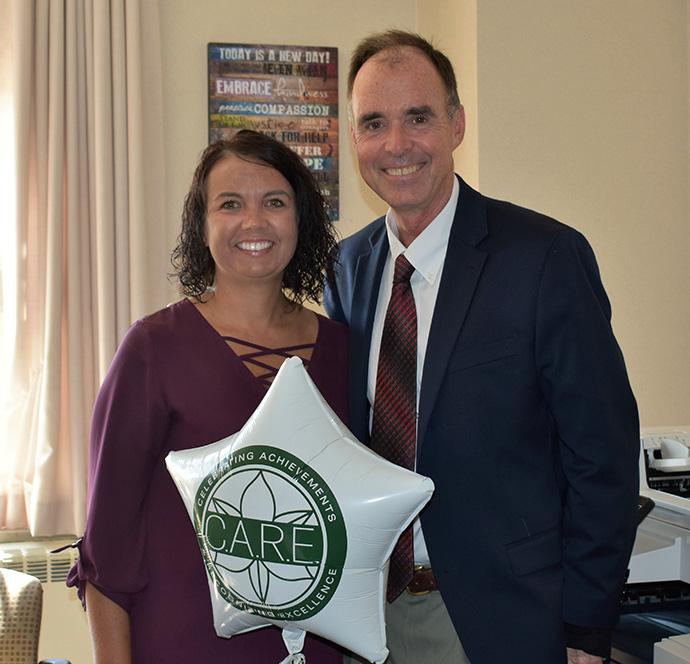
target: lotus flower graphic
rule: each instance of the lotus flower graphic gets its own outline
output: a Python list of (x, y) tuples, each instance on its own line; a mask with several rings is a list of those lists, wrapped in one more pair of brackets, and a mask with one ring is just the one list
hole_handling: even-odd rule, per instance
[(233, 594), (251, 604), (278, 607), (293, 603), (309, 592), (318, 578), (323, 556), (323, 534), (318, 515), (306, 493), (272, 470), (249, 468), (231, 474), (218, 486), (209, 500), (205, 517), (207, 549), (216, 568)]

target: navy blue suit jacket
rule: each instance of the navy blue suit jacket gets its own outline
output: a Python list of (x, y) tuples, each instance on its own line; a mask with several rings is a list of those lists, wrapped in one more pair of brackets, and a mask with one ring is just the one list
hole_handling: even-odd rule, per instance
[[(541, 214), (482, 196), (460, 180), (460, 193), (430, 331), (421, 387), (418, 420), (417, 471), (434, 479), (435, 493), (420, 517), (432, 564), (447, 608), (471, 663), (526, 662), (560, 663), (565, 661), (564, 624), (605, 629), (615, 625), (623, 581), (634, 537), (638, 478), (639, 422), (622, 355), (610, 327), (610, 308), (591, 247), (579, 232)], [(366, 394), (369, 348), (379, 283), (388, 248), (383, 217), (341, 243), (340, 263), (325, 295), (328, 315), (350, 325), (350, 428), (360, 440), (368, 442), (369, 405)]]

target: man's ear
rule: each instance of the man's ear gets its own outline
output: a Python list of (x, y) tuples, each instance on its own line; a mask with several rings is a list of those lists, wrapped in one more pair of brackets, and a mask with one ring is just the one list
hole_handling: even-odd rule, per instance
[(452, 118), (454, 142), (454, 149), (458, 147), (463, 141), (465, 133), (465, 113), (464, 108), (461, 104)]
[(350, 106), (348, 114), (348, 125), (350, 140), (353, 147), (356, 145), (355, 131), (354, 122), (354, 118), (353, 118), (351, 106)]

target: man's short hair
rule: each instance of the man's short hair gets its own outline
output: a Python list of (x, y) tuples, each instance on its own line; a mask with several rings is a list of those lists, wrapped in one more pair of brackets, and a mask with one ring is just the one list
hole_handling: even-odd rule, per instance
[(351, 56), (348, 78), (348, 100), (352, 97), (354, 81), (358, 72), (368, 59), (381, 52), (388, 50), (394, 51), (403, 47), (412, 47), (418, 49), (427, 57), (438, 72), (447, 91), (447, 106), (450, 117), (460, 108), (460, 102), (455, 74), (451, 63), (447, 56), (419, 34), (401, 30), (389, 30), (371, 35), (360, 42)]

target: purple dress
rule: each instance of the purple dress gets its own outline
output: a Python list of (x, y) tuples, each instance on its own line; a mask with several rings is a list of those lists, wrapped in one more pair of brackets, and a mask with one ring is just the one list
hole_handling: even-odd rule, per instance
[[(189, 300), (182, 300), (134, 324), (123, 340), (98, 395), (93, 416), (90, 447), (90, 476), (88, 516), (79, 562), (71, 571), (67, 585), (83, 587), (87, 580), (130, 614), (133, 664), (226, 664), (234, 662), (276, 663), (288, 655), (279, 629), (271, 626), (225, 639), (215, 635), (207, 578), (193, 527), (163, 460), (168, 452), (207, 445), (240, 430), (267, 391)], [(344, 326), (319, 316), (318, 335), (307, 370), (322, 394), (341, 419), (346, 419), (346, 384), (347, 334)], [(307, 635), (304, 651), (308, 662), (323, 664), (341, 662), (341, 651), (326, 641)]]

